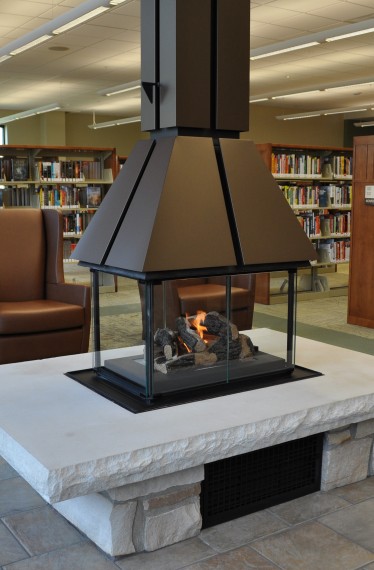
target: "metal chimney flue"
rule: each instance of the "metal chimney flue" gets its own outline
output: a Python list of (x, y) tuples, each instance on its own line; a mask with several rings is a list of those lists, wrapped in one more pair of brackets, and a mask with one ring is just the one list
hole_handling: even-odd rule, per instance
[(160, 129), (167, 129), (168, 133), (196, 136), (223, 136), (238, 138), (239, 132), (248, 130), (249, 100), (249, 77), (248, 73), (249, 51), (249, 28), (250, 6), (248, 0), (142, 0), (141, 20), (142, 24), (142, 130), (152, 131), (153, 137), (160, 133)]

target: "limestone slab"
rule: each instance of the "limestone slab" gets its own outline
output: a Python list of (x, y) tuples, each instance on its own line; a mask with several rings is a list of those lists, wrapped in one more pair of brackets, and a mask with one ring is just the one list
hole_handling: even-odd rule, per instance
[[(320, 377), (153, 411), (135, 415), (101, 397), (63, 374), (70, 370), (92, 367), (92, 355), (80, 355), (0, 366), (0, 454), (48, 501), (52, 503), (149, 479), (199, 466), (209, 462), (273, 445), (319, 432), (324, 432), (346, 424), (374, 419), (374, 357), (298, 337), (296, 359), (298, 364), (325, 373)], [(285, 334), (262, 329), (249, 332), (253, 341), (265, 351), (276, 355), (284, 352)], [(137, 348), (108, 351), (109, 358), (124, 354), (136, 354)], [(20, 417), (27, 417), (27, 422), (19, 422)]]
[(204, 468), (202, 464), (200, 466), (161, 476), (113, 489), (109, 489), (107, 492), (108, 497), (113, 501), (121, 502), (155, 493), (158, 493), (177, 486), (186, 485), (201, 482), (204, 478)]

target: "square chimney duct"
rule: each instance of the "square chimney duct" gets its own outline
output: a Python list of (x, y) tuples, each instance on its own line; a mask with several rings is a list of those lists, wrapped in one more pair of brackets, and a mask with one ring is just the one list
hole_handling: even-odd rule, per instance
[[(288, 321), (286, 356), (281, 358), (264, 353), (257, 359), (261, 369), (261, 358), (269, 360), (282, 372), (294, 370), (295, 279), (297, 268), (308, 266), (317, 254), (251, 140), (239, 140), (240, 132), (248, 130), (249, 94), (249, 0), (141, 0), (142, 48), (142, 129), (150, 132), (150, 138), (137, 143), (71, 256), (93, 272), (94, 328), (95, 355), (100, 352), (99, 302), (97, 273), (101, 271), (138, 280), (145, 290), (145, 365), (140, 367), (139, 358), (128, 366), (129, 358), (124, 357), (124, 372), (112, 380), (116, 387), (132, 390), (139, 376), (145, 387), (140, 397), (152, 404), (158, 388), (169, 382), (172, 392), (180, 390), (173, 380), (165, 381), (154, 368), (154, 288), (174, 279), (194, 277), (226, 276), (226, 308), (231, 304), (231, 277), (235, 275), (284, 270), (289, 272)], [(218, 383), (230, 385), (231, 368), (228, 352), (226, 368), (213, 367), (210, 376), (214, 383), (216, 374), (220, 377)], [(252, 374), (262, 378), (269, 368), (251, 373), (245, 363), (236, 366), (239, 382)], [(105, 366), (98, 363), (94, 368), (111, 382)], [(184, 389), (188, 390), (190, 376), (187, 372)], [(205, 382), (195, 374), (194, 385)], [(167, 307), (165, 300), (161, 308), (164, 315)]]

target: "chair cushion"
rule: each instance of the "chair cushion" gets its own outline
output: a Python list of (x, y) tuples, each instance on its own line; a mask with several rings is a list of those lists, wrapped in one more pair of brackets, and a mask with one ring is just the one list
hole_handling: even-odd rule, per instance
[[(195, 314), (197, 310), (226, 312), (226, 287), (222, 285), (209, 283), (211, 284), (204, 284), (178, 288), (178, 294), (180, 301), (182, 313)], [(242, 309), (248, 306), (249, 300), (249, 293), (247, 289), (231, 287), (231, 296), (232, 310)]]
[(49, 300), (35, 300), (33, 301), (7, 302), (0, 302), (0, 334), (3, 335), (35, 333), (49, 331), (63, 330), (82, 327), (84, 323), (84, 309), (80, 306)]

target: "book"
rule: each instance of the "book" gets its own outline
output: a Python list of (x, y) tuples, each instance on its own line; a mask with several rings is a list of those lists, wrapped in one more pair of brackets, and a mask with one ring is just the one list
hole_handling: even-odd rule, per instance
[(88, 186), (86, 190), (87, 194), (87, 198), (86, 200), (87, 204), (87, 208), (97, 208), (101, 203), (101, 189), (100, 187), (92, 186)]
[(12, 179), (15, 181), (23, 181), (29, 179), (29, 162), (27, 157), (16, 158), (12, 159)]

